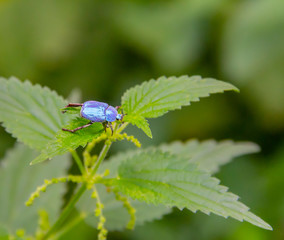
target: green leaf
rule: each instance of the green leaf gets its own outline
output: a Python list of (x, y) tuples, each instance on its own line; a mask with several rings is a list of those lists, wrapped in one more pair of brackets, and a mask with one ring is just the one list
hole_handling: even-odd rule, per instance
[(203, 79), (199, 76), (187, 77), (189, 76), (183, 76), (179, 77), (161, 77), (157, 80), (152, 80), (148, 81), (129, 89), (122, 97), (122, 105), (125, 112), (130, 115), (140, 115), (146, 118), (155, 118), (163, 115), (169, 111), (179, 109), (183, 106), (187, 106), (192, 102), (199, 101), (199, 97), (207, 97), (211, 93), (216, 93), (223, 92), (227, 90), (233, 90), (238, 91), (238, 89), (231, 84), (213, 79), (207, 78)]
[[(217, 172), (221, 166), (229, 162), (234, 158), (247, 154), (254, 153), (259, 151), (259, 146), (254, 143), (250, 142), (235, 142), (231, 140), (225, 140), (218, 142), (214, 140), (206, 140), (201, 142), (195, 139), (191, 139), (184, 143), (177, 141), (167, 144), (163, 144), (157, 147), (164, 152), (169, 152), (185, 158), (190, 162), (198, 164), (198, 168), (209, 173), (213, 174)], [(122, 161), (128, 158), (132, 158), (133, 156), (142, 152), (143, 151), (147, 151), (153, 149), (153, 147), (150, 147), (143, 150), (139, 149), (132, 150), (121, 153), (111, 157), (109, 161), (103, 162), (100, 168), (102, 174), (106, 169), (110, 169), (110, 173), (109, 177), (116, 177), (117, 175), (118, 167)]]
[(20, 141), (35, 149), (40, 150), (52, 139), (53, 139), (56, 133), (70, 118), (69, 116), (61, 114), (60, 109), (66, 105), (66, 101), (62, 97), (58, 96), (56, 92), (52, 91), (46, 87), (42, 87), (39, 85), (33, 85), (28, 81), (22, 82), (13, 77), (9, 79), (0, 78), (0, 121), (9, 133), (10, 133)]
[[(40, 155), (31, 162), (31, 164), (36, 164), (59, 155), (65, 154), (67, 152), (71, 149), (75, 149), (80, 146), (85, 147), (86, 144), (101, 135), (103, 131), (103, 127), (101, 123), (95, 123), (90, 126), (74, 133), (72, 133), (60, 130), (55, 136), (56, 138), (48, 143), (46, 147), (42, 150)], [(74, 129), (80, 126), (82, 126), (90, 122), (89, 120), (82, 118), (77, 118), (72, 120), (69, 124), (63, 127), (70, 129)]]
[(199, 97), (207, 97), (211, 93), (218, 93), (230, 90), (238, 91), (238, 89), (231, 84), (213, 79), (207, 78), (203, 79), (199, 76), (187, 77), (189, 76), (183, 76), (179, 77), (161, 77), (157, 80), (150, 80), (127, 90), (122, 97), (122, 106), (126, 114), (124, 121), (128, 120), (128, 121), (142, 129), (150, 137), (148, 124), (144, 118), (155, 118), (163, 115), (169, 111), (179, 109), (183, 106), (187, 106), (192, 102), (199, 101)]
[(112, 179), (113, 185), (121, 192), (126, 195), (136, 199), (155, 204), (163, 204), (171, 207), (175, 206), (181, 209), (186, 208), (194, 212), (199, 210), (207, 214), (211, 212), (226, 218), (230, 216), (240, 221), (244, 220), (262, 228), (272, 230), (271, 226), (255, 215), (250, 212), (248, 207), (238, 201), (238, 196), (226, 191), (227, 187), (219, 185), (219, 180), (210, 176), (207, 172), (200, 170), (195, 163), (189, 163), (187, 158), (177, 156), (157, 150), (149, 150), (140, 153), (129, 158), (120, 165), (117, 178)]
[(0, 224), (7, 228), (12, 234), (18, 229), (25, 229), (27, 234), (31, 234), (35, 232), (38, 221), (38, 210), (44, 209), (48, 212), (51, 222), (54, 222), (58, 216), (62, 205), (62, 199), (65, 189), (64, 184), (59, 184), (49, 187), (46, 194), (45, 192), (40, 198), (36, 200), (32, 206), (28, 207), (25, 206), (25, 202), (33, 191), (47, 179), (61, 176), (66, 174), (66, 170), (68, 166), (67, 156), (59, 157), (58, 160), (35, 166), (29, 166), (29, 162), (36, 154), (36, 153), (22, 145), (16, 145), (6, 156), (1, 162), (0, 173)]
[(125, 115), (122, 121), (129, 122), (134, 125), (135, 125), (142, 130), (143, 130), (148, 137), (152, 138), (152, 133), (150, 128), (149, 125), (148, 121), (143, 117), (139, 115)]
[[(125, 208), (122, 202), (116, 200), (113, 192), (107, 192), (105, 186), (101, 185), (98, 185), (97, 188), (101, 200), (104, 205), (103, 213), (106, 218), (106, 225), (105, 225), (108, 230), (121, 230), (125, 229), (130, 218), (129, 214)], [(151, 221), (155, 219), (159, 219), (163, 217), (162, 216), (171, 212), (171, 209), (166, 207), (162, 205), (157, 206), (143, 202), (135, 200), (130, 200), (131, 205), (136, 209), (136, 222), (135, 226), (141, 225), (147, 221)], [(95, 217), (94, 212), (95, 207), (96, 209), (96, 199), (91, 198), (91, 192), (86, 192), (79, 201), (76, 206), (80, 211), (87, 212), (86, 223), (96, 228), (98, 223), (98, 217)]]
[[(116, 200), (114, 194), (106, 191), (104, 186), (98, 185), (97, 189), (99, 192), (101, 200), (104, 205), (104, 214), (107, 220), (106, 225), (107, 229), (112, 230), (121, 230), (125, 228), (129, 220), (129, 215), (126, 209), (124, 208), (122, 203)], [(151, 221), (155, 219), (161, 219), (163, 215), (170, 213), (171, 209), (162, 205), (158, 206), (135, 200), (129, 199), (133, 207), (137, 209), (136, 216), (136, 226), (142, 224), (147, 221)], [(92, 226), (97, 227), (97, 219), (94, 215), (95, 204), (96, 200), (90, 197), (90, 192), (86, 192), (83, 196), (78, 202), (77, 207), (80, 211), (87, 213), (86, 222)], [(108, 178), (117, 176), (118, 167), (124, 159), (133, 155), (136, 151), (130, 151), (125, 153), (121, 153), (113, 157), (108, 161), (103, 162), (100, 167), (98, 172), (101, 174), (107, 169), (109, 169), (110, 173), (107, 177)]]
[(219, 169), (219, 167), (231, 161), (234, 158), (246, 154), (258, 152), (260, 150), (258, 145), (250, 142), (234, 142), (229, 140), (218, 142), (214, 140), (209, 140), (201, 142), (197, 140), (190, 140), (185, 143), (178, 142), (174, 142), (170, 144), (164, 144), (159, 147), (161, 150), (170, 152), (186, 158), (191, 162), (197, 163), (199, 168), (212, 174), (217, 172)]

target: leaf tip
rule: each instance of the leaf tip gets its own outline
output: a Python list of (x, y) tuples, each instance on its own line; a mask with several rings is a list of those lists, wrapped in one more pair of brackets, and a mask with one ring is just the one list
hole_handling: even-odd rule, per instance
[(226, 83), (229, 84), (230, 88), (231, 89), (227, 89), (238, 93), (240, 93), (240, 89), (236, 87), (236, 86), (230, 83)]
[(273, 230), (272, 226), (265, 222), (261, 225), (263, 226), (259, 226), (262, 228), (266, 230), (273, 231)]
[(240, 89), (236, 87), (234, 87), (233, 90), (234, 91), (238, 93), (240, 93)]
[(32, 161), (28, 164), (31, 166), (34, 165), (38, 163), (39, 162), (35, 161), (36, 159)]
[(48, 155), (47, 157), (46, 154), (42, 154), (44, 153), (41, 154), (29, 163), (30, 166), (33, 165), (37, 164), (44, 161), (48, 159)]

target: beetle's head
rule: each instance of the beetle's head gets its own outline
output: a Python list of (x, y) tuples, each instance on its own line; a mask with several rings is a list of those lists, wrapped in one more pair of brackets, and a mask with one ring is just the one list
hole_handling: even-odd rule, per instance
[(124, 116), (124, 114), (117, 114), (116, 119), (117, 120), (123, 121), (122, 120)]

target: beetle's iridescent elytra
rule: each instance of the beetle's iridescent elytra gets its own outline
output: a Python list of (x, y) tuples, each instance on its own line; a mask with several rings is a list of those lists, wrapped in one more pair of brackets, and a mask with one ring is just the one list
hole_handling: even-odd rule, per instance
[[(91, 121), (87, 124), (79, 127), (75, 129), (68, 129), (62, 128), (63, 131), (68, 131), (73, 133), (79, 130), (87, 127), (91, 125), (96, 122), (101, 122), (106, 130), (106, 127), (110, 127), (113, 134), (112, 122), (118, 120), (122, 121), (124, 114), (119, 114), (117, 110), (121, 107), (117, 106), (119, 107), (114, 107), (102, 102), (96, 101), (87, 101), (82, 104), (78, 103), (71, 103), (64, 107), (66, 108), (69, 107), (81, 107), (80, 116)], [(63, 113), (65, 112), (64, 110)]]

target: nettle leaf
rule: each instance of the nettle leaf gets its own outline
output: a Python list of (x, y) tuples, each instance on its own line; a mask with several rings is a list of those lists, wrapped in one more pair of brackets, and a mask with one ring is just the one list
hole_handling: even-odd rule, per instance
[[(111, 192), (107, 192), (105, 186), (97, 185), (97, 189), (99, 193), (101, 200), (104, 205), (104, 209), (103, 212), (107, 220), (106, 225), (107, 229), (112, 230), (121, 230), (125, 228), (130, 218), (129, 214), (123, 205), (123, 203), (116, 200), (114, 194)], [(170, 213), (172, 209), (162, 205), (155, 205), (135, 200), (129, 199), (130, 203), (136, 210), (136, 222), (135, 226), (144, 224), (145, 222), (154, 220), (155, 219), (160, 219), (166, 214)], [(94, 216), (94, 212), (96, 200), (91, 198), (91, 192), (86, 192), (76, 205), (79, 210), (88, 214), (85, 220), (88, 224), (92, 226), (97, 227), (98, 219)], [(108, 161), (103, 162), (100, 167), (98, 173), (103, 174), (106, 169), (109, 169), (110, 173), (107, 177), (108, 178), (117, 176), (118, 167), (125, 158), (130, 157), (134, 153), (131, 151), (125, 153), (121, 153), (113, 157)]]
[[(197, 163), (202, 170), (209, 171), (212, 173), (216, 171), (220, 166), (228, 162), (233, 158), (241, 155), (255, 152), (259, 150), (259, 148), (256, 144), (248, 142), (234, 142), (229, 140), (218, 142), (211, 140), (200, 142), (194, 139), (195, 140), (190, 140), (185, 143), (179, 142), (178, 141), (168, 144), (164, 144), (158, 147), (161, 150), (165, 152), (170, 152), (186, 158), (188, 162), (192, 162)], [(120, 153), (110, 158), (110, 160), (103, 162), (98, 172), (102, 173), (107, 169), (109, 169), (110, 173), (106, 178), (114, 178), (118, 176), (118, 168), (123, 161), (127, 159), (132, 159), (135, 155), (140, 154), (144, 151), (150, 151), (154, 147), (150, 147), (144, 150), (139, 149), (135, 150), (131, 150), (123, 153)], [(109, 224), (110, 224), (111, 229), (118, 230), (126, 226), (126, 220), (129, 218), (127, 214), (126, 210), (116, 209), (108, 213), (111, 220)], [(148, 219), (149, 221), (159, 217), (160, 219), (163, 215), (168, 213), (169, 209), (165, 206), (159, 205), (157, 210), (151, 208), (153, 205), (141, 202), (141, 213), (148, 214), (153, 217)], [(115, 203), (114, 198), (108, 193), (108, 198), (104, 202), (106, 205), (106, 209), (110, 209), (113, 210), (113, 205), (118, 206), (121, 204)], [(90, 212), (95, 207), (85, 200), (85, 201), (81, 203), (81, 209)], [(89, 216), (86, 220), (91, 225), (95, 226), (96, 220)], [(141, 216), (137, 215), (138, 221), (141, 221)], [(105, 193), (103, 190), (103, 198), (106, 198)], [(117, 216), (124, 216), (118, 219)], [(117, 213), (116, 211), (122, 211), (121, 213)], [(118, 220), (124, 222), (120, 224)], [(120, 228), (116, 228), (116, 226), (120, 226)], [(159, 211), (161, 215), (158, 215)]]
[(207, 171), (211, 173), (216, 173), (219, 169), (219, 167), (229, 162), (234, 158), (243, 155), (257, 152), (260, 150), (259, 146), (251, 142), (236, 142), (229, 140), (218, 142), (214, 140), (208, 140), (201, 142), (195, 140), (190, 140), (184, 143), (177, 141), (170, 144), (163, 144), (158, 148), (166, 152), (170, 152), (186, 158), (191, 162), (197, 163), (199, 168), (203, 170)]
[[(106, 187), (102, 185), (97, 185), (97, 189), (101, 200), (104, 205), (103, 213), (106, 218), (106, 222), (105, 225), (108, 230), (121, 230), (125, 229), (130, 219), (130, 215), (124, 207), (122, 202), (116, 200), (114, 193), (106, 191)], [(171, 208), (168, 208), (162, 205), (158, 206), (135, 200), (129, 200), (131, 204), (136, 210), (136, 221), (135, 226), (141, 225), (148, 221), (162, 218), (162, 216), (171, 212)], [(94, 214), (94, 210), (96, 207), (96, 199), (91, 198), (91, 191), (85, 193), (79, 201), (76, 206), (79, 211), (85, 212), (88, 215), (85, 219), (86, 223), (96, 228), (98, 223), (98, 218)]]
[[(90, 126), (74, 133), (72, 133), (60, 130), (56, 135), (54, 140), (50, 141), (44, 149), (42, 150), (40, 155), (31, 162), (31, 164), (35, 164), (52, 158), (58, 155), (66, 154), (70, 149), (75, 149), (80, 146), (85, 147), (87, 143), (92, 141), (95, 138), (99, 136), (103, 133), (104, 129), (101, 123), (95, 123)], [(74, 118), (69, 124), (64, 126), (65, 128), (70, 129), (74, 129), (80, 126), (82, 126), (90, 122), (89, 120), (82, 118)]]
[[(180, 141), (176, 141), (168, 144), (163, 144), (155, 148), (164, 151), (165, 152), (169, 152), (185, 158), (190, 162), (198, 164), (198, 168), (213, 174), (217, 172), (221, 166), (229, 162), (234, 158), (247, 154), (254, 153), (258, 152), (260, 149), (258, 145), (254, 143), (250, 142), (235, 142), (231, 140), (225, 140), (218, 142), (214, 140), (206, 140), (201, 142), (195, 139), (191, 139), (184, 143)], [(145, 149), (140, 149), (130, 150), (116, 155), (110, 158), (110, 160), (102, 163), (100, 169), (102, 174), (106, 169), (110, 169), (110, 174), (108, 177), (117, 177), (118, 168), (122, 161), (144, 151), (149, 151), (155, 147), (149, 147)]]
[(207, 214), (214, 213), (226, 218), (230, 216), (240, 221), (244, 220), (262, 228), (272, 230), (271, 226), (249, 211), (247, 206), (238, 201), (238, 196), (226, 191), (229, 189), (224, 186), (219, 185), (219, 180), (210, 176), (210, 174), (202, 170), (198, 169), (197, 164), (189, 162), (187, 158), (182, 157), (168, 153), (165, 153), (159, 150), (147, 150), (139, 153), (122, 162), (118, 169), (118, 177), (111, 180), (113, 184), (120, 192), (126, 195), (139, 200), (154, 204), (163, 204), (171, 207), (175, 206), (180, 209), (187, 208), (195, 213), (198, 209)]
[(10, 133), (20, 141), (35, 149), (40, 150), (52, 139), (53, 139), (56, 133), (70, 118), (69, 116), (61, 114), (60, 109), (66, 105), (66, 101), (62, 97), (58, 96), (56, 92), (52, 91), (46, 87), (42, 87), (39, 85), (32, 85), (29, 81), (21, 82), (17, 78), (13, 77), (9, 79), (0, 78), (0, 121), (9, 133)]
[(58, 161), (50, 161), (40, 165), (29, 167), (29, 161), (35, 157), (36, 153), (23, 145), (17, 144), (14, 148), (9, 151), (6, 156), (1, 162), (0, 171), (0, 225), (6, 227), (11, 233), (15, 233), (17, 229), (25, 229), (27, 234), (32, 234), (36, 231), (38, 220), (38, 210), (44, 209), (48, 212), (51, 222), (55, 221), (59, 215), (62, 204), (62, 198), (65, 191), (65, 186), (62, 184), (57, 184), (53, 186), (50, 186), (47, 193), (43, 193), (41, 197), (35, 201), (33, 205), (29, 207), (25, 207), (25, 203), (28, 199), (30, 195), (39, 185), (43, 184), (44, 180), (65, 175), (69, 164), (66, 156), (58, 157)]
[[(136, 116), (138, 115), (145, 118), (155, 118), (163, 115), (169, 111), (179, 109), (183, 106), (186, 106), (193, 102), (199, 101), (199, 98), (208, 96), (212, 93), (218, 93), (230, 90), (238, 91), (238, 89), (232, 85), (228, 83), (209, 78), (202, 79), (200, 76), (193, 76), (191, 77), (185, 76), (179, 77), (161, 77), (157, 80), (150, 80), (127, 90), (122, 97), (122, 106), (125, 112), (129, 115)], [(141, 121), (141, 117), (138, 117), (136, 122), (133, 116), (131, 123), (138, 126)]]

